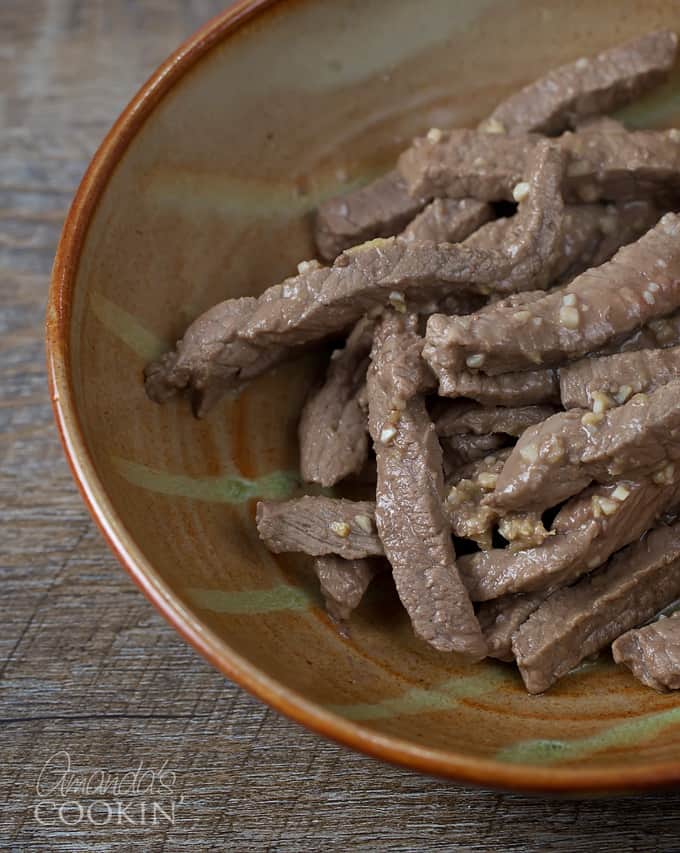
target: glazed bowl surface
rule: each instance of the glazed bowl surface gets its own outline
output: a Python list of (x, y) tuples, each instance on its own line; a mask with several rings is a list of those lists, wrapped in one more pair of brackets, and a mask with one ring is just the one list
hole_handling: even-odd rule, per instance
[[(544, 792), (605, 792), (673, 784), (680, 780), (680, 706), (675, 696), (655, 694), (605, 659), (582, 667), (543, 696), (528, 696), (515, 669), (492, 661), (468, 667), (416, 640), (387, 576), (374, 583), (343, 637), (327, 618), (307, 561), (297, 555), (273, 556), (259, 542), (253, 521), (256, 500), (300, 495), (295, 425), (307, 388), (322, 369), (327, 352), (313, 352), (279, 368), (221, 404), (204, 420), (194, 420), (185, 399), (158, 406), (146, 399), (140, 375), (145, 364), (172, 344), (200, 311), (225, 298), (257, 293), (294, 272), (297, 262), (313, 255), (309, 216), (319, 201), (386, 171), (412, 136), (432, 127), (473, 125), (507, 94), (549, 68), (663, 25), (680, 30), (678, 3), (629, 0), (610, 5), (580, 0), (399, 0), (254, 0), (233, 5), (186, 43), (156, 72), (118, 121), (94, 158), (71, 209), (56, 258), (48, 311), (48, 363), (56, 418), (75, 478), (97, 522), (126, 569), (154, 604), (209, 661), (261, 699), (320, 733), (386, 760), (480, 785)], [(668, 84), (624, 112), (631, 126), (664, 127), (680, 123), (680, 72)]]

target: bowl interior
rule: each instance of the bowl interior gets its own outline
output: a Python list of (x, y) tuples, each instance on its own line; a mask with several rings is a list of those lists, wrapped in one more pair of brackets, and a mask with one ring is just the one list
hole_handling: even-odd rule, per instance
[[(176, 340), (195, 315), (223, 298), (257, 293), (293, 272), (298, 261), (313, 256), (309, 215), (319, 200), (386, 170), (410, 137), (429, 127), (476, 123), (506, 94), (550, 67), (665, 24), (680, 29), (678, 4), (620, 0), (615, 15), (603, 14), (601, 3), (566, 0), (537, 5), (529, 0), (335, 0), (331, 3), (305, 1), (276, 3), (206, 53), (156, 106), (125, 152), (108, 182), (87, 233), (75, 280), (70, 329), (70, 381), (87, 448), (126, 541), (134, 542), (152, 569), (205, 631), (216, 634), (225, 660), (233, 652), (308, 701), (357, 723), (364, 730), (468, 759), (493, 759), (505, 765), (580, 769), (631, 768), (680, 760), (680, 710), (674, 697), (657, 695), (605, 660), (581, 668), (544, 696), (529, 697), (513, 669), (491, 661), (469, 667), (415, 639), (388, 578), (376, 582), (352, 622), (350, 637), (340, 636), (324, 615), (318, 590), (304, 557), (274, 557), (259, 543), (253, 520), (256, 498), (298, 495), (295, 422), (309, 382), (324, 366), (325, 353), (312, 353), (278, 369), (218, 406), (205, 421), (193, 420), (185, 400), (159, 407), (146, 400), (140, 376), (144, 364)], [(680, 118), (680, 76), (626, 113), (631, 124), (662, 127)]]

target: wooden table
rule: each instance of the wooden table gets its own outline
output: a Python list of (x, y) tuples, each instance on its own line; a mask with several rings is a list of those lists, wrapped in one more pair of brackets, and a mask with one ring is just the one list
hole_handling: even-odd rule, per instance
[[(670, 794), (615, 801), (548, 801), (467, 789), (383, 765), (321, 740), (258, 703), (209, 667), (173, 631), (134, 588), (107, 549), (84, 508), (66, 466), (53, 424), (44, 372), (43, 313), (52, 259), (66, 208), (90, 156), (113, 119), (148, 74), (178, 42), (221, 7), (219, 0), (0, 0), (0, 412), (2, 459), (0, 490), (2, 596), (0, 600), (0, 844), (1, 850), (329, 850), (592, 851), (680, 851), (680, 794)], [(125, 786), (100, 798), (66, 786), (100, 771), (116, 776), (139, 769), (133, 794)], [(73, 776), (60, 775), (69, 759)]]

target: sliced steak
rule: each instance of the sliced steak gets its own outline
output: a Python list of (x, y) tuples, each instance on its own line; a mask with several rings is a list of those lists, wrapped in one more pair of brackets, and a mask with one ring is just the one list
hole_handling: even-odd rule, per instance
[(441, 407), (435, 419), (437, 434), (441, 437), (448, 437), (463, 434), (470, 434), (481, 436), (493, 433), (502, 433), (512, 436), (519, 437), (529, 427), (541, 422), (555, 413), (555, 407), (545, 405), (539, 406), (507, 407), (496, 406), (486, 407), (470, 402), (459, 401)]
[(604, 51), (592, 58), (582, 58), (553, 70), (505, 100), (492, 112), (489, 121), (499, 123), (508, 131), (531, 130), (548, 134), (557, 134), (585, 117), (610, 112), (630, 102), (667, 79), (676, 59), (677, 37), (674, 32), (665, 30), (644, 35), (625, 44)]
[(334, 554), (349, 560), (381, 555), (385, 552), (375, 530), (375, 505), (371, 502), (306, 496), (301, 498), (280, 502), (264, 501), (258, 502), (256, 521), (260, 537), (273, 553), (300, 552), (316, 556)]
[(573, 409), (553, 416), (542, 423), (525, 431), (515, 447), (498, 479), (496, 490), (489, 498), (490, 503), (503, 509), (531, 509), (540, 511), (554, 505), (576, 493), (593, 480), (609, 484), (629, 471), (641, 475), (661, 472), (680, 457), (680, 380), (674, 379), (649, 394), (636, 395), (626, 403), (599, 414), (585, 413), (580, 409)]
[(398, 172), (392, 171), (365, 186), (346, 194), (332, 198), (322, 203), (317, 210), (315, 221), (315, 238), (319, 254), (325, 261), (331, 261), (347, 248), (376, 237), (385, 237), (394, 235), (404, 228), (425, 205), (429, 199), (412, 196)]
[(300, 467), (303, 480), (329, 487), (348, 476), (361, 470), (368, 455), (367, 418), (359, 403), (359, 395), (365, 383), (375, 320), (362, 317), (348, 337), (344, 348), (332, 354), (324, 383), (309, 396), (303, 408), (298, 430), (300, 453)]
[(674, 379), (680, 377), (680, 346), (667, 349), (645, 349), (596, 358), (585, 358), (559, 370), (562, 405), (566, 408), (591, 408), (593, 404), (593, 393), (606, 394), (614, 403), (623, 404), (634, 394), (652, 391)]
[(511, 373), (495, 376), (487, 376), (477, 371), (464, 370), (443, 370), (438, 375), (439, 384), (438, 393), (442, 396), (453, 398), (462, 397), (472, 399), (483, 405), (522, 406), (554, 403), (559, 402), (559, 384), (556, 370), (549, 369)]
[(493, 211), (489, 204), (471, 199), (435, 199), (422, 210), (409, 224), (400, 235), (405, 241), (414, 242), (457, 243), (466, 239), (482, 225), (491, 219)]
[(385, 552), (392, 566), (396, 587), (418, 635), (441, 651), (456, 651), (474, 660), (484, 657), (486, 649), (469, 597), (460, 579), (456, 565), (450, 527), (442, 508), (443, 490), (442, 453), (422, 396), (403, 397), (404, 377), (416, 374), (421, 370), (420, 355), (421, 342), (417, 334), (417, 317), (386, 313), (376, 332), (368, 375), (369, 423), (377, 458), (376, 521)]
[(631, 630), (619, 637), (611, 646), (615, 662), (625, 664), (632, 672), (634, 676), (644, 684), (661, 692), (680, 689), (680, 619), (677, 613), (669, 618), (661, 618), (657, 621), (642, 628)]
[(678, 502), (678, 486), (674, 483), (658, 484), (649, 479), (620, 481), (617, 485), (592, 487), (567, 503), (560, 511), (552, 527), (553, 535), (537, 547), (515, 552), (505, 549), (496, 549), (464, 556), (458, 561), (461, 574), (473, 600), (485, 601), (511, 593), (536, 591), (569, 583), (603, 563), (611, 554), (638, 538), (667, 510)]
[(559, 240), (562, 207), (558, 189), (563, 157), (547, 142), (536, 148), (530, 185), (535, 189), (521, 206), (519, 216), (526, 227), (526, 241), (507, 252), (482, 253), (456, 244), (410, 243), (394, 238), (379, 240), (347, 251), (329, 268), (320, 268), (316, 262), (301, 263), (299, 275), (266, 290), (253, 305), (252, 299), (223, 302), (193, 323), (178, 346), (176, 359), (167, 356), (148, 369), (147, 391), (157, 400), (166, 399), (171, 391), (191, 390), (199, 416), (225, 391), (237, 386), (290, 355), (294, 348), (303, 347), (349, 329), (363, 314), (391, 303), (405, 311), (405, 300), (422, 305), (443, 299), (455, 286), (469, 290), (474, 287), (485, 291), (544, 286), (549, 278), (549, 261)]
[(508, 662), (514, 660), (512, 648), (512, 639), (519, 628), (540, 605), (545, 601), (555, 589), (548, 589), (532, 593), (507, 595), (500, 598), (482, 603), (479, 607), (477, 613), (481, 628), (488, 646), (488, 656), (500, 660)]
[(652, 530), (645, 538), (617, 554), (603, 569), (583, 579), (573, 586), (554, 593), (522, 624), (513, 639), (513, 651), (527, 690), (532, 693), (543, 692), (583, 660), (604, 648), (626, 631), (647, 620), (680, 595), (680, 524)]
[(650, 321), (668, 315), (680, 306), (680, 216), (666, 213), (657, 225), (635, 243), (624, 247), (607, 263), (581, 274), (568, 286), (512, 313), (508, 309), (486, 310), (467, 317), (445, 317), (435, 314), (429, 319), (423, 355), (440, 379), (449, 372), (469, 368), (492, 375), (560, 364), (565, 361), (581, 357), (618, 338), (623, 338)]
[(347, 560), (334, 555), (317, 556), (313, 564), (314, 570), (318, 577), (328, 612), (336, 621), (345, 622), (360, 603), (371, 581), (380, 569), (380, 564), (376, 561), (368, 559), (357, 559)]
[(508, 446), (509, 440), (507, 436), (502, 434), (493, 434), (477, 436), (466, 434), (441, 437), (440, 441), (444, 456), (444, 469), (446, 476), (454, 474), (466, 465), (476, 462), (497, 451)]
[[(585, 132), (564, 134), (557, 144), (571, 158), (562, 189), (566, 202), (577, 203), (603, 201), (624, 202), (643, 199), (652, 200), (667, 206), (677, 200), (680, 189), (680, 142), (675, 131), (623, 131), (619, 133), (593, 129)], [(475, 198), (481, 201), (513, 200), (527, 170), (527, 160), (542, 137), (530, 134), (513, 136), (480, 133), (472, 130), (452, 130), (433, 141), (431, 137), (418, 138), (399, 160), (399, 169), (413, 194), (432, 197)]]

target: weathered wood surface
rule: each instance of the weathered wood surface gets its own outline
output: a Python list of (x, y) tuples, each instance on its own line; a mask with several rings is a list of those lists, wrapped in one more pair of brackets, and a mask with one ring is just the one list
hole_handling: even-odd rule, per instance
[[(43, 312), (52, 257), (67, 205), (90, 155), (115, 116), (154, 66), (186, 35), (220, 8), (220, 0), (1, 0), (0, 9), (0, 436), (1, 599), (0, 628), (0, 850), (343, 850), (577, 851), (616, 850), (620, 853), (680, 850), (680, 794), (664, 794), (624, 801), (552, 802), (466, 789), (379, 764), (320, 739), (275, 714), (226, 681), (181, 641), (128, 581), (94, 528), (71, 481), (52, 423), (43, 367)], [(165, 770), (163, 790), (156, 775), (152, 795), (108, 794), (103, 801), (120, 800), (128, 810), (109, 816), (102, 802), (81, 819), (76, 805), (66, 807), (63, 822), (48, 803), (75, 800), (85, 809), (97, 797), (49, 792), (57, 778), (44, 774), (41, 794), (36, 789), (42, 767), (59, 751), (68, 752), (78, 779), (99, 769), (114, 775), (138, 769)], [(141, 817), (140, 800), (158, 801), (174, 822), (159, 812)], [(150, 774), (137, 782), (137, 791), (151, 784)]]

